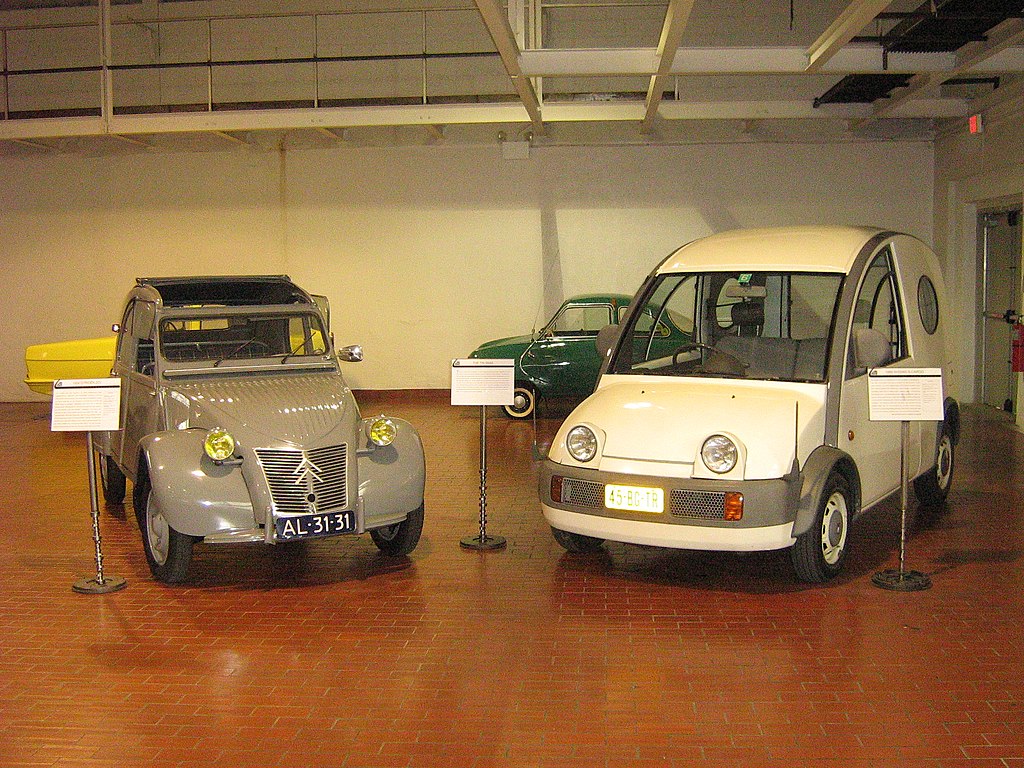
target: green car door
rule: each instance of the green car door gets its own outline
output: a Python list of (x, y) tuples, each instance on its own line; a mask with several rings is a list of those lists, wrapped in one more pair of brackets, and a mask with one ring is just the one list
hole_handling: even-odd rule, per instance
[(521, 367), (540, 392), (548, 396), (581, 398), (590, 394), (594, 389), (602, 361), (596, 347), (596, 336), (600, 329), (618, 321), (618, 308), (611, 303), (569, 303), (565, 304), (521, 357)]

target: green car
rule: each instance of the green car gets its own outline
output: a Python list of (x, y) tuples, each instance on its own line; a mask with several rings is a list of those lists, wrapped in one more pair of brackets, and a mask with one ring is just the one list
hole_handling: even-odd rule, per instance
[[(572, 297), (565, 301), (552, 318), (539, 333), (499, 339), (484, 343), (471, 354), (470, 358), (503, 358), (516, 360), (514, 404), (502, 407), (511, 418), (527, 418), (535, 411), (538, 397), (582, 400), (594, 390), (602, 362), (595, 343), (598, 332), (608, 325), (618, 324), (633, 297), (621, 294), (586, 294)], [(680, 334), (666, 327), (658, 330), (666, 336)]]

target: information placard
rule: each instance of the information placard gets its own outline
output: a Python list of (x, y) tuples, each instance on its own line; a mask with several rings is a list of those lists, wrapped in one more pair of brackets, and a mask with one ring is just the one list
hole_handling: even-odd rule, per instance
[(451, 405), (511, 405), (514, 401), (514, 359), (454, 359), (452, 365)]
[(54, 381), (51, 414), (51, 431), (115, 431), (120, 429), (121, 379), (117, 377), (96, 379), (67, 379)]
[(941, 368), (880, 368), (869, 371), (869, 419), (873, 421), (941, 421), (944, 417)]

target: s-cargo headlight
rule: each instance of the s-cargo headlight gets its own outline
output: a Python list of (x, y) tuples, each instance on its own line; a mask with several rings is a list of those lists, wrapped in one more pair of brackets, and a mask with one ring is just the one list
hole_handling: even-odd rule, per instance
[(381, 416), (368, 423), (366, 430), (367, 438), (374, 444), (380, 447), (384, 447), (392, 444), (397, 435), (397, 428), (391, 419)]
[(209, 458), (216, 462), (223, 462), (231, 457), (235, 448), (235, 442), (232, 436), (224, 428), (215, 428), (208, 431), (204, 443), (204, 449)]
[(588, 427), (580, 425), (573, 428), (568, 432), (566, 439), (566, 448), (572, 457), (581, 462), (588, 462), (594, 458), (597, 452), (598, 442), (594, 432)]
[(701, 456), (704, 464), (712, 471), (721, 475), (730, 471), (736, 466), (739, 454), (736, 444), (726, 435), (716, 434), (706, 439), (701, 450)]

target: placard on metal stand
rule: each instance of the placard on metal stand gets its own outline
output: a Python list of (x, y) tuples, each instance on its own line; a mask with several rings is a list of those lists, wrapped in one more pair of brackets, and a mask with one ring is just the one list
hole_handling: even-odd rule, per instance
[(941, 369), (935, 368), (872, 369), (869, 373), (869, 419), (873, 421), (901, 421), (901, 527), (899, 569), (886, 569), (875, 574), (871, 580), (877, 587), (897, 591), (917, 591), (931, 588), (931, 580), (927, 575), (918, 571), (907, 571), (905, 567), (907, 510), (909, 493), (908, 461), (910, 421), (940, 421), (944, 419)]
[(488, 405), (512, 405), (514, 396), (514, 361), (510, 359), (455, 359), (452, 363), (451, 405), (480, 405), (480, 486), (479, 535), (461, 538), (460, 544), (463, 548), (479, 550), (492, 550), (504, 548), (507, 544), (505, 537), (488, 535), (486, 530), (487, 516), (486, 510), (487, 438), (486, 426)]
[(87, 461), (97, 576), (93, 579), (81, 579), (72, 584), (73, 591), (86, 594), (102, 594), (121, 590), (127, 586), (125, 579), (119, 576), (104, 576), (99, 521), (99, 508), (92, 431), (115, 431), (120, 429), (120, 405), (121, 379), (116, 378), (59, 380), (54, 382), (51, 415), (51, 431), (85, 431), (87, 435)]

